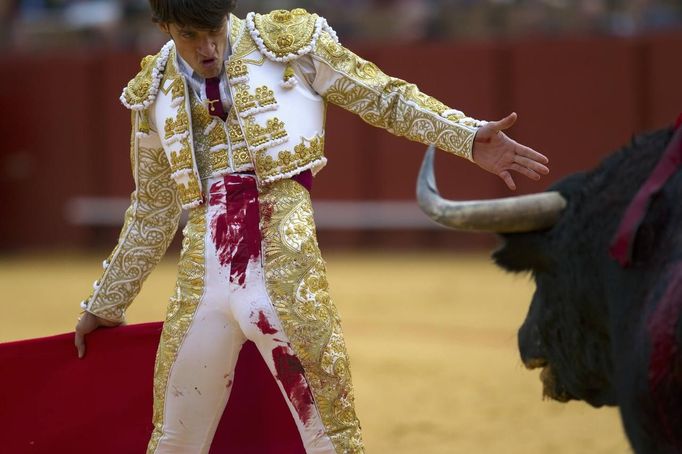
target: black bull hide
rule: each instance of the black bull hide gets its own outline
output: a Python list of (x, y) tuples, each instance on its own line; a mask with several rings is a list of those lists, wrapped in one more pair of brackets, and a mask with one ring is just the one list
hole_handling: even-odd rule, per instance
[(560, 401), (583, 400), (594, 406), (618, 405), (628, 439), (637, 454), (682, 453), (682, 325), (680, 318), (682, 303), (682, 171), (678, 171), (653, 200), (637, 235), (633, 250), (633, 264), (624, 270), (609, 255), (608, 250), (626, 207), (651, 172), (672, 136), (671, 128), (636, 137), (630, 144), (607, 158), (594, 170), (569, 176), (551, 188), (561, 193), (568, 203), (557, 223), (551, 229), (526, 233), (501, 234), (502, 244), (493, 254), (494, 261), (504, 269), (513, 272), (530, 272), (535, 280), (536, 288), (527, 316), (518, 333), (519, 350), (524, 364), (530, 368), (540, 368), (545, 394)]

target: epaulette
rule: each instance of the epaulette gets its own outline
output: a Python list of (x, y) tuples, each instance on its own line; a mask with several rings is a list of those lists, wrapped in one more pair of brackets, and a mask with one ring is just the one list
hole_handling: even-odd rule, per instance
[(293, 60), (312, 51), (320, 35), (324, 30), (338, 43), (337, 35), (324, 18), (317, 15), (309, 13), (304, 9), (300, 8), (289, 11), (285, 10), (276, 10), (264, 15), (251, 12), (246, 16), (246, 26), (258, 48), (260, 52), (273, 61), (286, 62)]
[(123, 90), (120, 99), (123, 105), (132, 110), (141, 110), (147, 108), (155, 99), (161, 83), (169, 56), (174, 46), (173, 41), (168, 41), (156, 55), (149, 55), (143, 58), (141, 62), (141, 70), (127, 85)]

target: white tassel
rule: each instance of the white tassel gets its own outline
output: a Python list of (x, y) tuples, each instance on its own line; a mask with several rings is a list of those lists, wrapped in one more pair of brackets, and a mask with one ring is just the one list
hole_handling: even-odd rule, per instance
[(184, 204), (182, 204), (182, 208), (185, 209), (191, 209), (197, 207), (203, 203), (203, 201), (201, 200), (194, 200), (194, 201)]
[(280, 86), (283, 88), (288, 89), (294, 88), (298, 83), (298, 81), (296, 77), (291, 77), (280, 82)]

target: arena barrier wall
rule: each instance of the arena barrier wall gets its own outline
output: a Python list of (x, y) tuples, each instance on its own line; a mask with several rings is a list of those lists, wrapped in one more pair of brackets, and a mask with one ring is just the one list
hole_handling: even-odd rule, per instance
[[(481, 120), (499, 118), (513, 110), (519, 114), (519, 123), (509, 132), (514, 138), (550, 156), (552, 174), (538, 183), (518, 179), (518, 193), (538, 192), (569, 173), (589, 168), (628, 140), (633, 134), (669, 124), (682, 109), (682, 59), (675, 58), (682, 50), (682, 32), (628, 38), (594, 38), (529, 39), (507, 42), (437, 43), (377, 46), (346, 44), (357, 53), (374, 62), (390, 74), (415, 83), (425, 92)], [(0, 251), (31, 247), (113, 245), (121, 222), (120, 213), (132, 188), (129, 159), (129, 112), (118, 103), (118, 95), (129, 78), (137, 71), (141, 55), (110, 51), (35, 55), (7, 55), (0, 60), (0, 109), (4, 113), (0, 128), (0, 192), (4, 209), (0, 230)], [(313, 193), (323, 242), (362, 246), (491, 246), (490, 236), (456, 234), (433, 227), (414, 207), (414, 183), (425, 147), (374, 129), (346, 111), (329, 106), (326, 151), (330, 163), (315, 182)], [(442, 154), (437, 159), (440, 192), (450, 198), (488, 198), (510, 195), (501, 181), (464, 161)]]

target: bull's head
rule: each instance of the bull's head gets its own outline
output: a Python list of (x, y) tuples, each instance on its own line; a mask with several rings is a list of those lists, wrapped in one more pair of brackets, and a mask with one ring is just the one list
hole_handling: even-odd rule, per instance
[[(607, 252), (626, 209), (650, 174), (659, 179), (658, 162), (665, 171), (675, 170), (677, 156), (672, 128), (665, 128), (650, 134), (635, 137), (630, 145), (608, 157), (594, 170), (569, 176), (555, 185), (552, 191), (534, 195), (489, 201), (461, 202), (444, 200), (438, 194), (433, 173), (433, 149), (428, 152), (420, 173), (417, 192), (421, 208), (439, 223), (459, 230), (496, 232), (504, 243), (492, 256), (498, 265), (511, 272), (531, 272), (537, 286), (527, 316), (517, 334), (522, 361), (529, 368), (541, 368), (545, 395), (560, 401), (579, 399), (594, 405), (619, 405), (624, 425), (635, 452), (641, 454), (682, 453), (682, 273), (682, 209), (682, 172), (678, 170), (652, 198), (629, 251), (630, 266), (624, 270)], [(660, 157), (672, 142), (671, 154)]]
[[(616, 267), (607, 256), (608, 242), (607, 231), (613, 231), (618, 216), (594, 208), (580, 214), (580, 221), (567, 228), (568, 221), (580, 209), (574, 206), (583, 195), (584, 174), (573, 175), (558, 185), (558, 190), (525, 196), (483, 201), (454, 201), (442, 199), (436, 187), (433, 166), (434, 149), (427, 150), (417, 185), (417, 197), (421, 209), (438, 223), (458, 230), (496, 232), (504, 242), (492, 256), (498, 265), (511, 272), (531, 272), (537, 286), (526, 318), (518, 333), (518, 343), (523, 364), (530, 369), (540, 368), (545, 395), (558, 401), (583, 400), (595, 406), (616, 404), (613, 383), (613, 367), (607, 299), (607, 270)], [(600, 229), (604, 230), (600, 245), (594, 235)]]

